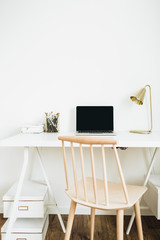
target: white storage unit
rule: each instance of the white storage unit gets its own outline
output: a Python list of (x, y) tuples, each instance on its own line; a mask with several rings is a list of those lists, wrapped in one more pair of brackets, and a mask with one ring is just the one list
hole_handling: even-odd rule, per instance
[(147, 185), (148, 189), (147, 191), (144, 195), (144, 199), (146, 203), (149, 207), (153, 213), (156, 218), (159, 219), (160, 219), (160, 175), (151, 175)]
[[(11, 232), (11, 236), (10, 240), (44, 240), (46, 235), (49, 223), (49, 219), (48, 212), (44, 218), (34, 219), (35, 218), (28, 219), (30, 218), (24, 219), (21, 218), (17, 219), (12, 228)], [(5, 224), (3, 226), (1, 230), (1, 239), (4, 240), (5, 240), (6, 231), (8, 222), (8, 219)]]
[[(47, 186), (31, 181), (25, 181), (23, 185), (21, 195), (20, 193), (20, 198), (17, 209), (16, 210), (16, 214), (17, 218), (44, 218), (45, 213), (47, 209), (48, 199), (48, 195)], [(17, 186), (15, 183), (3, 197), (3, 214), (5, 218), (6, 218), (10, 217), (11, 207), (12, 209), (15, 194)]]

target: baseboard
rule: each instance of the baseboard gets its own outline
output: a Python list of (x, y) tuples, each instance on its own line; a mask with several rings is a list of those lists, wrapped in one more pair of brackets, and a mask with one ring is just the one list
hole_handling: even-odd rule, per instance
[(0, 206), (0, 212), (2, 215), (3, 211), (3, 206)]

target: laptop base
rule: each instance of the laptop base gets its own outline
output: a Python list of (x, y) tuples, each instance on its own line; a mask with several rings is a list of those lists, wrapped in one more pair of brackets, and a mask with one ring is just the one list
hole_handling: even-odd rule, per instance
[(116, 136), (116, 133), (114, 132), (79, 132), (77, 130), (75, 135), (78, 136)]

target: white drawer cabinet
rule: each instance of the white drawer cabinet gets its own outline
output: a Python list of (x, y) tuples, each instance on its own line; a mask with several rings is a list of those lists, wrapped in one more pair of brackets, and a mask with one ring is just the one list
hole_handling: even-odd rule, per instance
[[(29, 219), (23, 219), (21, 218), (17, 219), (12, 228), (11, 235), (11, 240), (45, 240), (46, 235), (49, 223), (49, 218), (48, 213), (44, 218), (34, 219), (33, 218)], [(5, 224), (3, 226), (1, 230), (1, 239), (4, 240), (5, 240), (6, 231), (8, 223), (8, 219)]]
[[(31, 181), (27, 181), (25, 182), (24, 182), (18, 205), (16, 209), (16, 214), (17, 218), (43, 218), (45, 213), (47, 209), (48, 199), (48, 195), (47, 186)], [(17, 185), (18, 184), (14, 184), (9, 190), (3, 197), (3, 214), (5, 218), (6, 218), (10, 217), (11, 209), (13, 205), (15, 193)]]
[(156, 218), (159, 219), (160, 219), (160, 175), (151, 175), (147, 185), (148, 189), (147, 191), (144, 195), (144, 200), (151, 210)]

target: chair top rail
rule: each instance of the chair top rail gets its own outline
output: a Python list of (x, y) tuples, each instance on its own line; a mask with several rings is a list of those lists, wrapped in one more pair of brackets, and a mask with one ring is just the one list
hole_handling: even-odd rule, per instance
[(115, 139), (106, 138), (98, 137), (92, 137), (88, 136), (90, 137), (82, 136), (59, 136), (58, 139), (62, 141), (72, 142), (76, 143), (85, 144), (98, 144), (103, 145), (108, 144), (115, 145), (117, 144), (117, 140)]

